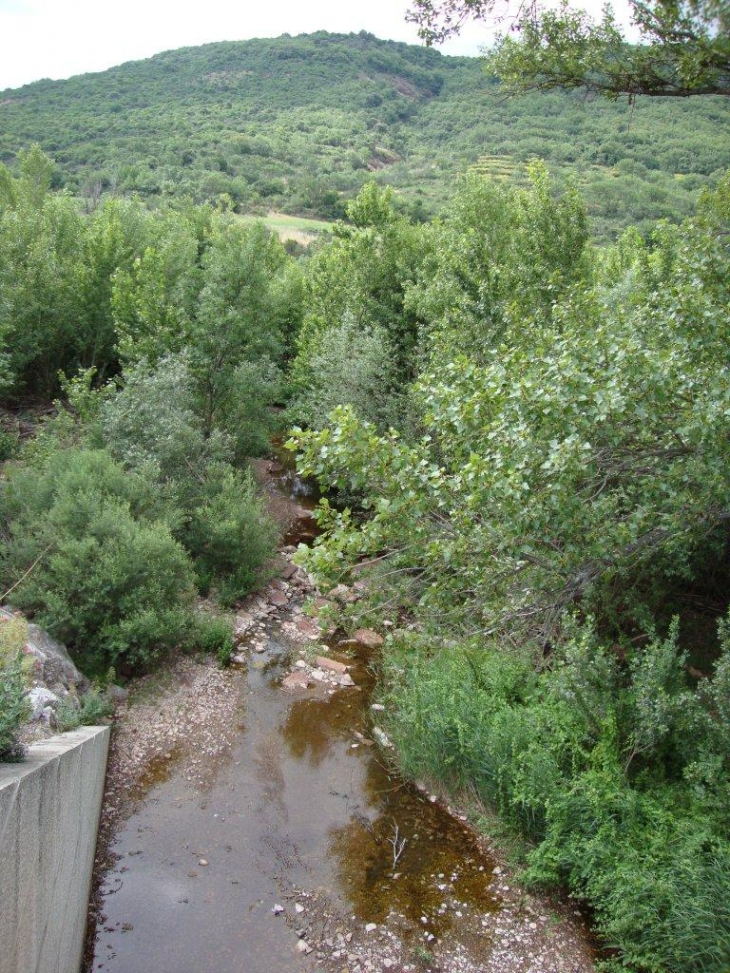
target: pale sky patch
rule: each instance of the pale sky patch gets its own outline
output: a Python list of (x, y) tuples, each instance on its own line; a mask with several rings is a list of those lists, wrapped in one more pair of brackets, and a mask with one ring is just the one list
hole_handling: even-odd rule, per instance
[[(118, 0), (114, 4), (104, 0), (0, 0), (0, 89), (19, 86), (43, 78), (59, 79), (82, 73), (97, 72), (127, 61), (146, 58), (162, 51), (211, 42), (304, 33), (322, 30), (345, 33), (367, 30), (380, 38), (419, 43), (415, 26), (404, 21), (408, 3), (397, 0), (307, 0), (197, 0)], [(440, 48), (444, 53), (476, 55), (491, 36), (485, 24), (467, 24), (461, 37)], [(598, 16), (604, 0), (584, 0), (581, 5)], [(613, 7), (625, 16), (626, 0), (617, 0)]]

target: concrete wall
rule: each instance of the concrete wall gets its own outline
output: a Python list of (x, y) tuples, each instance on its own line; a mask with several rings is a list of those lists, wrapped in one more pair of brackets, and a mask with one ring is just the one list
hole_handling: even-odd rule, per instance
[(85, 727), (30, 746), (27, 759), (21, 764), (0, 764), (0, 973), (79, 973), (100, 808), (103, 791), (110, 732), (108, 727)]

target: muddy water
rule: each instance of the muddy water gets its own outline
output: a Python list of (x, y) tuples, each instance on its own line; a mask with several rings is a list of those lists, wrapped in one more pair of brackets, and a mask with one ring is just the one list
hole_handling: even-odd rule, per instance
[[(298, 652), (272, 623), (266, 652), (231, 674), (229, 691), (235, 694), (239, 726), (238, 738), (224, 760), (209, 770), (204, 787), (184, 776), (183, 761), (172, 758), (148, 777), (146, 794), (118, 834), (112, 849), (118, 859), (103, 879), (103, 926), (99, 927), (92, 970), (107, 973), (264, 973), (315, 970), (322, 965), (315, 953), (304, 956), (296, 949), (300, 937), (313, 942), (367, 923), (396, 922), (400, 935), (415, 946), (448, 937), (463, 910), (485, 912), (499, 907), (490, 890), (492, 863), (481, 858), (470, 834), (436, 805), (386, 771), (379, 750), (370, 744), (370, 676), (365, 659), (350, 658), (356, 689), (341, 689), (330, 695), (323, 688), (293, 698), (279, 687), (289, 655)], [(285, 908), (279, 916), (272, 911), (277, 904)]]

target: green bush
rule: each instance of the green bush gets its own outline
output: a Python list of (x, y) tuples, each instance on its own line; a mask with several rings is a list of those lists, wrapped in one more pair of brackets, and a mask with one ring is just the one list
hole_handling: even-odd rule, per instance
[(19, 445), (19, 438), (17, 434), (0, 427), (0, 462), (13, 458), (17, 453)]
[(12, 594), (13, 603), (34, 614), (38, 622), (68, 646), (78, 664), (89, 673), (104, 673), (112, 664), (122, 673), (147, 668), (185, 638), (194, 588), (194, 575), (188, 555), (172, 536), (166, 521), (158, 519), (154, 483), (139, 474), (127, 472), (104, 450), (65, 449), (50, 455), (42, 466), (11, 469), (2, 503), (8, 516), (7, 540), (2, 559), (2, 577), (11, 584), (33, 567)]
[(56, 709), (56, 714), (59, 730), (64, 733), (75, 729), (81, 726), (91, 726), (101, 724), (112, 715), (113, 707), (102, 691), (93, 686), (89, 691), (83, 694), (76, 705), (68, 699), (63, 699)]
[(204, 652), (215, 655), (220, 667), (223, 668), (229, 666), (235, 647), (231, 622), (225, 618), (200, 615), (196, 619), (193, 638), (196, 646)]
[(28, 715), (28, 704), (25, 696), (26, 684), (21, 661), (17, 660), (11, 664), (0, 668), (0, 761), (16, 761), (22, 759), (24, 750), (17, 738), (17, 731)]
[(214, 586), (221, 605), (230, 605), (248, 593), (262, 580), (265, 563), (275, 552), (276, 528), (266, 515), (251, 475), (221, 468), (208, 483), (191, 518), (184, 542), (195, 558), (196, 570), (201, 588), (206, 590)]
[(724, 973), (730, 961), (730, 802), (728, 798), (730, 735), (726, 718), (730, 644), (724, 627), (723, 653), (713, 678), (693, 691), (688, 684), (675, 626), (664, 639), (649, 639), (624, 662), (584, 626), (554, 656), (539, 675), (529, 656), (472, 644), (432, 650), (422, 637), (390, 645), (385, 657), (387, 727), (406, 773), (474, 787), (483, 800), (535, 844), (528, 857), (530, 881), (562, 883), (593, 906), (599, 928), (609, 944), (620, 948), (623, 968), (680, 973)]
[(360, 417), (374, 423), (380, 428), (386, 428), (390, 425), (399, 425), (404, 411), (404, 396), (394, 391), (398, 385), (391, 349), (380, 327), (365, 328), (348, 313), (341, 324), (329, 328), (307, 362), (308, 372), (306, 387), (301, 390), (289, 407), (289, 413), (297, 422), (313, 428), (321, 428), (327, 425), (332, 411), (343, 402), (350, 403)]
[(139, 475), (155, 480), (175, 536), (195, 558), (198, 583), (206, 591), (215, 586), (225, 605), (248, 593), (259, 579), (262, 565), (274, 552), (275, 529), (266, 516), (251, 477), (235, 470), (227, 461), (233, 450), (254, 451), (266, 442), (270, 420), (254, 421), (259, 408), (256, 382), (268, 373), (267, 368), (242, 365), (233, 374), (240, 383), (229, 425), (239, 433), (230, 435), (214, 431), (206, 437), (194, 407), (195, 403), (189, 371), (184, 358), (167, 357), (153, 370), (145, 363), (140, 363), (126, 375), (126, 385), (103, 406), (103, 434), (111, 452)]
[(5, 616), (0, 616), (0, 761), (14, 762), (23, 758), (24, 750), (17, 737), (18, 730), (29, 714), (29, 705), (25, 695), (27, 688), (27, 666), (21, 652), (27, 638), (27, 623), (22, 619), (10, 619)]
[(229, 459), (231, 446), (226, 437), (219, 434), (207, 437), (203, 434), (202, 423), (196, 414), (191, 379), (185, 356), (166, 356), (154, 367), (143, 361), (125, 371), (123, 387), (113, 396), (107, 399), (102, 408), (102, 426), (104, 441), (116, 459), (133, 469), (150, 469), (162, 485), (173, 484), (202, 475), (208, 463)]

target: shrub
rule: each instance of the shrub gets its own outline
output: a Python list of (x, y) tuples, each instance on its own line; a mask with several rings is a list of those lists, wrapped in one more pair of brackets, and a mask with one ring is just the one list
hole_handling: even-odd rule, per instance
[(63, 699), (56, 709), (56, 714), (59, 730), (65, 732), (76, 729), (80, 726), (91, 726), (100, 724), (110, 717), (113, 709), (112, 705), (100, 689), (93, 687), (74, 702), (69, 699)]
[(675, 973), (725, 973), (730, 957), (730, 861), (728, 786), (727, 682), (730, 669), (730, 641), (723, 625), (723, 653), (712, 680), (694, 691), (688, 686), (675, 625), (665, 638), (652, 638), (624, 662), (586, 626), (577, 630), (539, 675), (529, 656), (475, 643), (434, 650), (423, 636), (390, 644), (385, 655), (387, 729), (408, 775), (441, 778), (451, 785), (472, 785), (483, 800), (532, 841), (527, 878), (535, 882), (561, 882), (591, 904), (606, 941), (622, 950), (617, 966)]
[(42, 466), (11, 470), (4, 500), (9, 519), (8, 536), (2, 564), (4, 578), (12, 583), (33, 567), (12, 594), (14, 604), (34, 613), (38, 622), (68, 646), (78, 664), (91, 673), (105, 672), (111, 664), (123, 673), (150, 666), (184, 638), (194, 589), (192, 564), (182, 547), (174, 539), (166, 522), (158, 520), (154, 484), (141, 475), (127, 472), (104, 450), (66, 449), (50, 455)]
[(235, 648), (231, 623), (226, 618), (199, 615), (196, 619), (193, 638), (196, 646), (205, 652), (215, 655), (220, 667), (223, 668), (229, 665)]
[(18, 730), (29, 714), (29, 705), (26, 698), (27, 680), (26, 666), (21, 652), (27, 638), (27, 623), (22, 619), (10, 619), (5, 616), (0, 616), (0, 761), (12, 762), (22, 759), (24, 750), (17, 737)]
[(117, 460), (134, 469), (153, 469), (161, 483), (184, 480), (201, 473), (209, 462), (227, 459), (230, 451), (225, 436), (204, 437), (202, 423), (195, 413), (191, 379), (185, 357), (167, 356), (153, 368), (144, 360), (125, 372), (125, 383), (118, 393), (103, 403), (102, 424), (104, 441)]
[(221, 468), (207, 485), (193, 514), (185, 538), (186, 545), (195, 557), (196, 569), (201, 587), (205, 590), (215, 585), (220, 603), (227, 606), (250, 592), (262, 578), (262, 569), (267, 559), (273, 556), (276, 536), (275, 527), (265, 514), (251, 475)]
[(329, 328), (322, 336), (316, 351), (312, 351), (308, 364), (307, 386), (290, 405), (290, 413), (295, 420), (313, 428), (321, 428), (329, 424), (331, 412), (344, 401), (351, 404), (361, 418), (371, 421), (381, 428), (386, 428), (390, 425), (400, 426), (403, 409), (403, 396), (393, 392), (397, 385), (392, 351), (382, 330), (378, 327), (364, 328), (350, 315), (346, 315), (342, 323)]
[(26, 683), (20, 658), (8, 664), (0, 666), (0, 761), (17, 761), (23, 758), (24, 750), (17, 737), (17, 732), (29, 713), (29, 706), (25, 695)]
[(264, 455), (269, 447), (270, 438), (276, 427), (277, 419), (272, 407), (280, 400), (283, 385), (281, 372), (270, 360), (264, 358), (257, 361), (243, 361), (233, 370), (228, 378), (225, 395), (221, 395), (216, 421), (233, 445), (236, 462), (243, 463), (247, 457)]
[(187, 365), (183, 359), (168, 357), (153, 371), (143, 362), (129, 372), (125, 387), (104, 406), (104, 435), (113, 454), (139, 474), (156, 480), (175, 536), (195, 558), (199, 584), (205, 591), (215, 584), (224, 603), (230, 603), (248, 592), (257, 581), (262, 563), (273, 553), (274, 527), (265, 515), (251, 478), (235, 471), (227, 461), (230, 453), (259, 451), (268, 436), (268, 417), (265, 422), (259, 383), (267, 384), (268, 367), (241, 365), (233, 374), (240, 384), (228, 417), (230, 428), (239, 430), (231, 435), (214, 432), (206, 437), (193, 405), (195, 401)]

